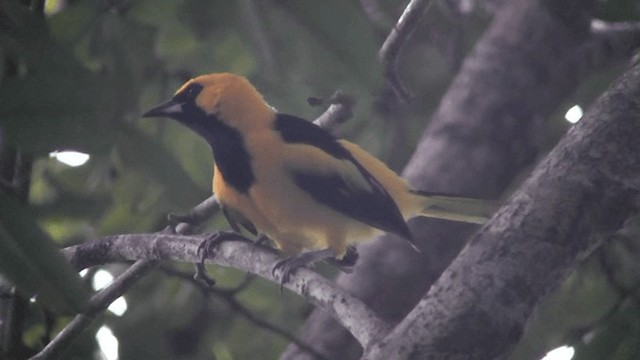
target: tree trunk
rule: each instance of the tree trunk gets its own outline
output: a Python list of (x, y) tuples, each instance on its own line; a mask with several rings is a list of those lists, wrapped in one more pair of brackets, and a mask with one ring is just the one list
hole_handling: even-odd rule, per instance
[(483, 359), (506, 358), (521, 337), (527, 320), (542, 297), (557, 287), (583, 254), (591, 251), (622, 226), (626, 219), (637, 212), (640, 192), (640, 94), (640, 63), (636, 62), (592, 107), (579, 124), (573, 127), (496, 216), (474, 236), (469, 244), (410, 313), (386, 338), (367, 350), (363, 359), (407, 359), (411, 358), (448, 359)]

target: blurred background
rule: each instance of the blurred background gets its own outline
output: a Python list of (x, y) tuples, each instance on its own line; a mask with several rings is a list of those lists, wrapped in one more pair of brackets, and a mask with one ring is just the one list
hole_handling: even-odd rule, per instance
[[(310, 106), (308, 97), (328, 99), (338, 88), (356, 100), (353, 118), (340, 129), (340, 135), (357, 143), (399, 171), (407, 161), (439, 100), (464, 58), (490, 22), (501, 1), (457, 1), (468, 8), (462, 17), (453, 15), (444, 2), (433, 6), (399, 58), (400, 77), (415, 99), (405, 105), (384, 82), (376, 53), (407, 3), (389, 0), (363, 1), (76, 0), (23, 1), (0, 0), (0, 178), (4, 210), (1, 214), (0, 252), (21, 241), (22, 232), (10, 232), (11, 224), (33, 224), (60, 248), (113, 234), (159, 231), (166, 226), (168, 213), (184, 213), (210, 195), (213, 156), (204, 141), (172, 121), (139, 118), (141, 113), (169, 97), (185, 81), (200, 74), (227, 71), (247, 76), (277, 110), (314, 120), (328, 105)], [(220, 286), (209, 291), (191, 281), (192, 265), (167, 263), (139, 282), (71, 345), (63, 359), (274, 359), (289, 345), (312, 306), (289, 292), (280, 293), (277, 285), (235, 270), (211, 266), (209, 270)], [(630, 220), (628, 227), (582, 263), (557, 293), (549, 296), (513, 357), (528, 360), (528, 354), (565, 345), (563, 359), (608, 359), (640, 359), (640, 258), (639, 223)], [(1, 358), (24, 358), (40, 350), (70, 319), (38, 298), (31, 302), (29, 292), (14, 291), (12, 283), (23, 281), (23, 265), (6, 251), (0, 257), (6, 277), (0, 277)], [(544, 155), (591, 103), (627, 66), (623, 61), (588, 78), (554, 115), (545, 121), (538, 141)], [(597, 17), (612, 21), (637, 21), (640, 17), (640, 3), (629, 0), (600, 0)], [(103, 287), (126, 268), (128, 264), (112, 264), (83, 271), (81, 280), (94, 290)], [(228, 229), (222, 217), (215, 217), (204, 230)], [(25, 256), (47, 252), (39, 248), (28, 248)], [(320, 268), (330, 277), (335, 270)]]

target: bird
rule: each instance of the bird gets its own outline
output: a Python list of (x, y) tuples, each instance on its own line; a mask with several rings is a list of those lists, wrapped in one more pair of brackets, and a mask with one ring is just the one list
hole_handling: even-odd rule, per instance
[(305, 119), (276, 111), (245, 77), (230, 73), (212, 73), (193, 78), (180, 87), (171, 99), (145, 112), (142, 117), (163, 117), (175, 120), (201, 136), (211, 147), (214, 162), (212, 188), (231, 227), (237, 233), (244, 229), (255, 235), (263, 235), (272, 240), (285, 257), (273, 267), (274, 277), (277, 270), (281, 270), (281, 284), (287, 282), (295, 269), (320, 260), (332, 259), (338, 264), (352, 265), (358, 257), (351, 246), (383, 233), (391, 233), (407, 240), (415, 247), (407, 222), (410, 218), (422, 216), (478, 224), (484, 223), (491, 215), (495, 206), (488, 200), (442, 195), (416, 190), (381, 161), (351, 142), (337, 138), (324, 129)]

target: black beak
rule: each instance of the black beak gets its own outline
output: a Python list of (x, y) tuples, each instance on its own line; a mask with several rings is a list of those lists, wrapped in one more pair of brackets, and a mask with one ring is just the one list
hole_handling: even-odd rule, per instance
[(142, 114), (142, 117), (167, 117), (174, 118), (179, 115), (183, 113), (183, 103), (172, 99), (167, 102), (157, 106)]

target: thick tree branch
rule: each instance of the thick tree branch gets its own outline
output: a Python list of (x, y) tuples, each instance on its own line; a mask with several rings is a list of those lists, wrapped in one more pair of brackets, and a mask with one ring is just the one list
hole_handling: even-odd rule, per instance
[[(105, 237), (97, 241), (83, 244), (64, 249), (64, 253), (72, 264), (78, 268), (84, 268), (116, 261), (135, 260), (168, 260), (188, 262), (196, 262), (200, 260), (197, 249), (207, 235), (190, 236), (166, 234), (132, 234)], [(335, 287), (333, 283), (310, 270), (301, 268), (292, 276), (292, 280), (285, 286), (331, 314), (365, 346), (385, 335), (390, 329), (387, 323), (381, 320), (363, 303), (346, 292)], [(276, 282), (280, 282), (272, 273), (273, 266), (280, 258), (273, 252), (244, 241), (226, 241), (216, 248), (214, 258), (206, 260), (215, 264), (237, 268)]]
[(401, 358), (455, 358), (474, 359), (505, 358), (521, 336), (527, 319), (540, 299), (555, 288), (577, 261), (580, 254), (599, 244), (603, 236), (616, 230), (637, 210), (640, 183), (640, 62), (636, 64), (597, 101), (579, 124), (572, 129), (542, 163), (506, 206), (473, 239), (421, 301), (387, 338), (364, 353), (366, 359), (388, 359), (390, 355)]

